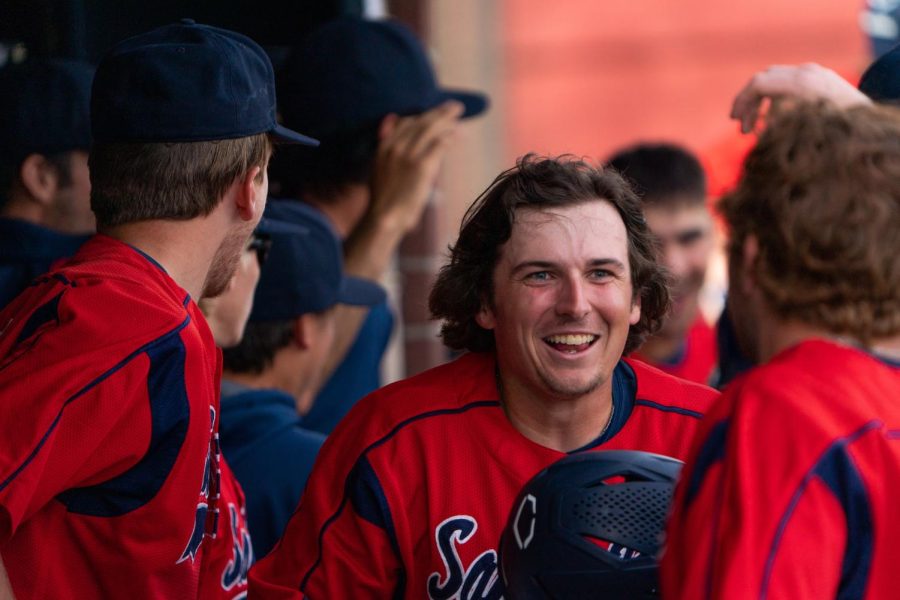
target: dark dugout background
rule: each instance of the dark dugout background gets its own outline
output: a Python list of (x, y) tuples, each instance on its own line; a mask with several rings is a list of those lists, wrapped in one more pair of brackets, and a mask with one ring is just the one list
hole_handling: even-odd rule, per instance
[(0, 0), (0, 66), (8, 62), (18, 62), (26, 57), (64, 57), (85, 59), (95, 64), (105, 50), (124, 38), (185, 18), (238, 31), (247, 35), (266, 47), (276, 62), (286, 48), (319, 23), (344, 14), (363, 14), (363, 0), (38, 0)]

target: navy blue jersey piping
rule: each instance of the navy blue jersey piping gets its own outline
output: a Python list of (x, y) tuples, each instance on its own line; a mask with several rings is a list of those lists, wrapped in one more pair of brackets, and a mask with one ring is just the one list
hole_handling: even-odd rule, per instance
[(135, 251), (157, 268), (163, 273), (168, 274), (164, 267), (155, 259), (151, 256), (137, 247), (130, 244), (125, 244), (129, 247)]
[[(416, 415), (401, 422), (381, 438), (372, 443), (361, 452), (356, 462), (366, 457), (368, 453), (387, 442), (401, 430), (413, 422), (427, 418), (439, 416), (460, 414), (476, 408), (495, 407), (499, 408), (501, 403), (497, 400), (474, 401), (461, 407), (449, 409), (441, 409)], [(348, 487), (345, 481), (345, 488), (341, 502), (333, 515), (327, 519), (320, 529), (317, 542), (318, 548), (318, 554), (316, 560), (303, 577), (298, 588), (302, 592), (311, 576), (322, 561), (324, 536), (328, 528), (342, 513), (350, 497)]]
[(713, 426), (694, 459), (694, 464), (686, 485), (687, 485), (683, 502), (683, 509), (687, 510), (692, 503), (698, 493), (707, 473), (712, 466), (724, 459), (725, 445), (730, 423), (729, 419), (724, 419)]
[(187, 349), (180, 336), (168, 335), (159, 339), (145, 351), (151, 363), (146, 377), (150, 412), (151, 433), (148, 448), (140, 460), (126, 471), (101, 483), (67, 490), (56, 496), (71, 513), (101, 517), (117, 517), (140, 508), (155, 498), (164, 484), (181, 452), (187, 433), (190, 420), (190, 406), (185, 375), (186, 369)]
[(0, 485), (0, 491), (4, 490), (31, 462), (43, 446), (58, 424), (66, 407), (126, 365), (137, 356), (145, 352), (152, 346), (173, 335), (178, 335), (190, 322), (190, 315), (188, 315), (181, 324), (169, 332), (135, 350), (107, 371), (97, 377), (65, 401), (51, 424), (34, 449), (25, 459), (22, 464), (13, 471)]
[[(840, 503), (848, 521), (847, 533), (848, 541), (842, 566), (841, 584), (837, 598), (841, 600), (858, 597), (859, 586), (864, 585), (866, 581), (859, 582), (867, 575), (869, 563), (859, 564), (859, 558), (871, 560), (871, 519), (867, 499), (859, 503), (859, 497), (853, 508), (865, 512), (860, 518), (848, 514), (848, 502), (835, 487), (835, 483), (824, 472), (830, 468), (834, 457), (840, 459), (848, 446), (865, 434), (884, 425), (881, 421), (872, 420), (848, 435), (834, 440), (821, 454), (804, 476), (780, 520), (773, 539), (765, 566), (759, 596), (760, 600), (766, 599), (778, 548), (787, 527), (788, 523), (811, 481), (815, 478), (821, 479)], [(855, 464), (844, 462), (844, 475), (850, 477), (849, 485), (865, 494), (865, 490)], [(862, 527), (862, 531), (854, 530)]]
[(51, 299), (33, 311), (26, 322), (13, 345), (14, 348), (24, 341), (32, 336), (38, 329), (47, 324), (53, 322), (59, 323), (58, 309), (60, 300), (65, 290), (62, 290)]
[(700, 412), (674, 406), (661, 404), (656, 402), (644, 399), (639, 399), (635, 401), (636, 405), (644, 406), (665, 412), (668, 412), (690, 417), (697, 419), (702, 419), (704, 415)]

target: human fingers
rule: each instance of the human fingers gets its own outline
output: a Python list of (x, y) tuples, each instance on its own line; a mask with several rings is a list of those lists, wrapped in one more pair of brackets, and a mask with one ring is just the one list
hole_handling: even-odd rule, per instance
[(432, 151), (436, 145), (441, 146), (453, 134), (464, 111), (464, 106), (458, 101), (448, 101), (420, 115), (414, 129), (411, 133), (411, 140), (410, 153), (414, 156), (421, 156)]

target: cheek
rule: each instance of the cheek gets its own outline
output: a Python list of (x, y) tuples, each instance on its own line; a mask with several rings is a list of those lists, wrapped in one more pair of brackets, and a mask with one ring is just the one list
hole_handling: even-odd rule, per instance
[(329, 324), (326, 331), (325, 338), (326, 342), (325, 346), (329, 348), (333, 343), (335, 339), (336, 335), (336, 326), (334, 320), (332, 319)]
[(712, 240), (707, 240), (697, 245), (697, 247), (691, 249), (690, 253), (688, 255), (691, 269), (695, 272), (701, 272), (705, 271), (711, 258), (712, 248)]

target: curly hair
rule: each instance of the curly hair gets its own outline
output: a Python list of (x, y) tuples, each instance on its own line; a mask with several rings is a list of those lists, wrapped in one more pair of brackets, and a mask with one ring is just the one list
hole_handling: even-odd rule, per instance
[(755, 280), (774, 313), (784, 319), (795, 319), (839, 334), (852, 335), (867, 345), (871, 340), (900, 333), (900, 109), (871, 106), (842, 110), (823, 103), (807, 103), (776, 112), (746, 160), (738, 187), (721, 201), (720, 210), (730, 230), (729, 260), (739, 260), (746, 239), (752, 235), (758, 240), (759, 254), (753, 267)]
[(601, 200), (613, 205), (623, 220), (628, 236), (628, 254), (634, 298), (640, 299), (641, 313), (639, 322), (630, 328), (624, 352), (629, 353), (638, 347), (647, 336), (658, 330), (670, 304), (667, 273), (657, 259), (658, 248), (644, 220), (640, 202), (623, 178), (612, 169), (598, 168), (572, 156), (549, 158), (528, 154), (518, 160), (516, 166), (500, 174), (469, 208), (464, 216), (457, 243), (450, 247), (450, 260), (441, 269), (429, 296), (429, 307), (433, 318), (442, 320), (441, 337), (449, 349), (479, 352), (493, 350), (494, 334), (477, 324), (475, 319), (482, 306), (493, 300), (493, 276), (501, 246), (510, 239), (518, 210), (524, 208), (545, 209)]

